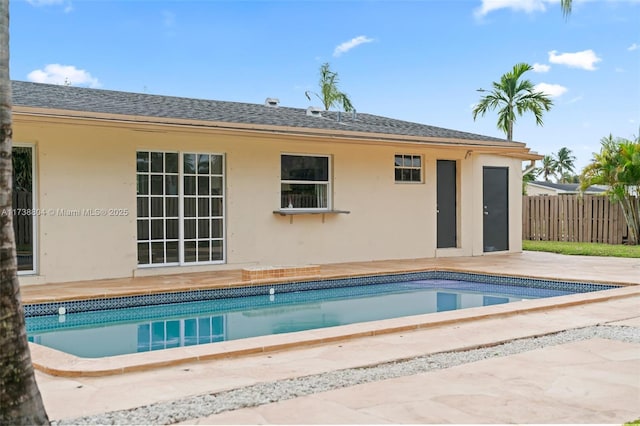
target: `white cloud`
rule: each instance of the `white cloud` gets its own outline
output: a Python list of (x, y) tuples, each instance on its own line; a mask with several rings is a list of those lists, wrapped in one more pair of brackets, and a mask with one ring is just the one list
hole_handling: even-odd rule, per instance
[(27, 0), (28, 3), (34, 6), (46, 6), (64, 4), (66, 0)]
[(71, 65), (49, 64), (42, 69), (34, 70), (27, 75), (27, 79), (32, 82), (56, 84), (60, 85), (69, 84), (73, 86), (86, 86), (94, 88), (100, 87), (100, 82), (85, 70), (79, 69)]
[[(481, 18), (493, 11), (503, 9), (510, 9), (517, 12), (533, 13), (538, 12), (544, 12), (548, 9), (559, 11), (560, 10), (560, 0), (481, 0), (481, 6), (474, 10), (474, 14), (477, 18)], [(587, 2), (593, 0), (574, 0), (573, 3), (574, 7), (581, 3)], [(640, 2), (640, 0), (626, 0), (630, 2)], [(608, 0), (611, 1), (624, 1), (622, 0)]]
[(544, 64), (534, 63), (533, 66), (533, 71), (536, 72), (544, 73), (549, 71), (551, 67), (548, 65)]
[(337, 57), (362, 44), (367, 43), (373, 42), (374, 40), (363, 35), (364, 36), (359, 36), (352, 39), (348, 41), (342, 43), (336, 47), (333, 53), (333, 57)]
[(558, 97), (567, 92), (568, 90), (566, 87), (556, 84), (540, 83), (535, 86), (535, 90), (546, 94), (552, 97)]
[(571, 104), (579, 101), (583, 99), (583, 96), (577, 96), (566, 102), (566, 104)]
[(474, 11), (475, 16), (478, 18), (482, 17), (493, 11), (501, 9), (510, 9), (516, 11), (522, 11), (528, 13), (532, 13), (538, 11), (542, 12), (546, 10), (545, 4), (557, 2), (559, 0), (482, 0), (482, 5)]
[(592, 49), (582, 51), (573, 53), (563, 53), (559, 54), (554, 50), (549, 52), (549, 62), (568, 66), (574, 68), (579, 68), (587, 70), (596, 70), (594, 64), (602, 60)]
[(634, 43), (630, 45), (627, 49), (628, 51), (632, 51), (637, 50), (640, 46), (636, 43)]
[(71, 12), (73, 9), (73, 7), (70, 0), (26, 0), (30, 5), (37, 7), (44, 6), (48, 6), (65, 5), (64, 12), (67, 13)]

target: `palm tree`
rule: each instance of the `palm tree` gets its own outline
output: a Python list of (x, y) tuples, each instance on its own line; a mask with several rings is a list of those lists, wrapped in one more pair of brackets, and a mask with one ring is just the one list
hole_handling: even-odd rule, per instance
[[(26, 334), (23, 308), (21, 303), (17, 273), (16, 253), (12, 214), (0, 214), (0, 313), (0, 370), (0, 425), (13, 425), (50, 424), (35, 379)], [(9, 0), (0, 0), (0, 212), (12, 212), (12, 144), (11, 89), (9, 73)]]
[(329, 110), (332, 106), (341, 105), (344, 111), (349, 112), (354, 110), (352, 103), (348, 95), (340, 91), (338, 87), (339, 78), (337, 73), (330, 70), (329, 63), (323, 63), (320, 68), (320, 78), (319, 83), (321, 95), (310, 91), (305, 91), (305, 95), (309, 101), (312, 94), (319, 98), (322, 102), (326, 110)]
[[(497, 127), (506, 133), (508, 142), (512, 140), (513, 132), (513, 124), (516, 120), (516, 114), (520, 116), (525, 112), (532, 112), (535, 116), (537, 125), (543, 125), (542, 117), (543, 111), (548, 111), (553, 104), (550, 98), (542, 92), (535, 91), (533, 83), (529, 80), (520, 80), (524, 73), (533, 69), (531, 65), (524, 63), (519, 63), (514, 66), (512, 70), (502, 76), (500, 82), (492, 82), (493, 90), (487, 95), (483, 97), (473, 110), (473, 118), (476, 119), (478, 115), (484, 116), (487, 111), (499, 108)], [(479, 89), (480, 92), (487, 92), (483, 89)]]
[(575, 161), (576, 157), (573, 155), (571, 150), (565, 147), (562, 147), (555, 156), (553, 160), (554, 162), (554, 168), (557, 173), (559, 182), (566, 183), (567, 179), (575, 172)]
[(562, 182), (565, 183), (576, 184), (580, 183), (580, 178), (578, 175), (571, 173), (565, 173), (562, 178)]
[(556, 171), (555, 167), (555, 163), (551, 155), (545, 155), (542, 160), (542, 166), (540, 169), (539, 174), (542, 174), (544, 180), (547, 182), (549, 181), (549, 177), (554, 175)]
[(629, 228), (629, 239), (631, 244), (640, 244), (640, 136), (633, 141), (621, 138), (614, 138), (610, 135), (601, 139), (601, 149), (599, 153), (595, 153), (592, 162), (584, 168), (580, 177), (582, 191), (593, 184), (608, 185), (607, 193), (612, 201), (620, 204), (627, 224)]

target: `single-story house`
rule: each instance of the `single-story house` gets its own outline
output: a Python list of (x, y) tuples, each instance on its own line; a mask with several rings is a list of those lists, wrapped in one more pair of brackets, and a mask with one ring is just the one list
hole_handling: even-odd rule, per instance
[[(533, 181), (526, 184), (526, 194), (531, 196), (538, 195), (569, 195), (581, 193), (580, 188), (580, 184), (576, 183), (556, 183), (544, 181)], [(594, 185), (585, 189), (584, 194), (595, 195), (604, 194), (607, 188), (603, 186)]]
[(294, 266), (337, 262), (451, 256), (478, 256), (492, 252), (521, 252), (521, 208), (522, 162), (541, 158), (522, 143), (367, 114), (330, 112), (315, 108), (287, 108), (271, 97), (262, 105), (153, 95), (13, 81), (14, 198), (17, 242), (21, 285), (270, 266)]

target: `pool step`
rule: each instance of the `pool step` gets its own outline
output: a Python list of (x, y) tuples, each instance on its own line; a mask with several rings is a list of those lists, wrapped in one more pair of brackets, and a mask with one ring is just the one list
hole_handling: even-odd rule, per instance
[(305, 277), (314, 277), (320, 275), (320, 265), (306, 265), (304, 266), (262, 266), (250, 267), (242, 269), (242, 281), (250, 281), (280, 278)]

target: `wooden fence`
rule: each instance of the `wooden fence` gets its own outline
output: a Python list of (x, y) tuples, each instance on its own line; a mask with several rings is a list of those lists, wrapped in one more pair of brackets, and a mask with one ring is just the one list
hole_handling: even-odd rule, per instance
[(595, 242), (613, 244), (621, 244), (627, 241), (629, 232), (619, 203), (611, 203), (608, 197), (600, 195), (559, 195), (555, 196), (523, 196), (523, 240), (565, 241), (578, 242)]

